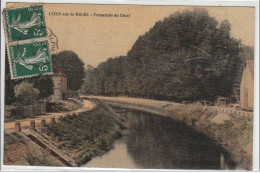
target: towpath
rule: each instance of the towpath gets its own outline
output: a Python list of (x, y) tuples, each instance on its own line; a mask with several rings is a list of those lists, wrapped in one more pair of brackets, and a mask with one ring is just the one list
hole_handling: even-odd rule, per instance
[(83, 106), (80, 108), (74, 111), (70, 111), (55, 113), (47, 113), (43, 115), (40, 115), (34, 118), (29, 118), (21, 120), (9, 122), (8, 123), (4, 123), (4, 129), (5, 133), (10, 133), (14, 132), (15, 128), (15, 122), (20, 122), (21, 126), (21, 128), (28, 128), (30, 125), (30, 123), (32, 120), (35, 121), (35, 125), (40, 124), (42, 119), (45, 119), (46, 123), (50, 123), (51, 122), (51, 118), (56, 118), (67, 115), (71, 115), (74, 113), (78, 113), (93, 109), (96, 106), (95, 103), (92, 102), (88, 100), (83, 100)]

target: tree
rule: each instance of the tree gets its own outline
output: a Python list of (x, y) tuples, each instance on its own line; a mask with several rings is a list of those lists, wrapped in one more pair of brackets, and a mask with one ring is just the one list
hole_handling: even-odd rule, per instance
[[(203, 9), (196, 9), (193, 11), (187, 11), (180, 13), (175, 13), (161, 21), (156, 22), (150, 31), (139, 37), (122, 62), (117, 58), (110, 59), (100, 64), (94, 71), (93, 80), (98, 81), (100, 88), (93, 89), (97, 91), (101, 88), (101, 92), (97, 92), (98, 94), (111, 95), (112, 92), (115, 96), (121, 92), (125, 95), (137, 97), (143, 97), (157, 99), (164, 99), (178, 101), (188, 100), (193, 101), (204, 99), (213, 100), (219, 95), (226, 97), (231, 97), (234, 87), (237, 83), (237, 80), (242, 62), (240, 41), (232, 38), (230, 34), (231, 26), (229, 22), (225, 20), (219, 24), (215, 18), (209, 16), (208, 12)], [(117, 90), (120, 82), (122, 90)], [(120, 68), (120, 72), (115, 71)]]
[(17, 103), (21, 105), (30, 105), (34, 103), (39, 100), (40, 91), (32, 86), (34, 85), (30, 83), (23, 81), (25, 82), (23, 82), (19, 84), (14, 87), (14, 91), (16, 100), (16, 104)]
[(67, 77), (68, 85), (68, 89), (71, 90), (75, 91), (81, 88), (82, 85), (84, 81), (85, 72), (84, 69), (84, 64), (77, 54), (72, 51), (62, 51), (53, 57), (54, 64), (58, 66)]
[(242, 58), (246, 60), (253, 60), (254, 58), (254, 47), (247, 46), (243, 46), (242, 49)]
[(45, 75), (39, 75), (28, 79), (27, 81), (30, 83), (32, 83), (34, 87), (40, 91), (40, 93), (39, 97), (42, 99), (46, 98), (53, 94), (54, 90), (53, 88), (54, 86), (53, 80), (52, 80), (51, 76)]
[[(230, 37), (230, 32), (231, 26), (227, 20), (224, 21), (219, 24), (215, 19), (209, 16), (206, 10), (197, 9), (193, 11), (186, 11), (182, 13), (176, 13), (165, 19), (156, 23), (152, 29), (138, 39), (131, 50), (128, 55), (132, 70), (131, 76), (140, 76), (140, 74), (147, 74), (142, 77), (142, 84), (146, 81), (151, 84), (152, 79), (162, 79), (163, 86), (168, 86), (167, 92), (159, 94), (156, 93), (163, 91), (164, 88), (155, 85), (159, 84), (148, 85), (152, 90), (157, 88), (158, 92), (154, 91), (151, 94), (163, 95), (167, 98), (179, 101), (184, 100), (192, 100), (209, 99), (213, 100), (218, 95), (220, 95), (228, 97), (233, 91), (234, 78), (237, 74), (237, 68), (241, 65), (239, 64), (241, 57), (239, 56), (240, 50), (240, 42)], [(148, 72), (153, 74), (151, 80), (146, 80), (150, 76)]]
[(94, 67), (93, 67), (89, 65), (87, 65), (87, 69), (85, 75), (84, 82), (81, 88), (81, 93), (86, 94), (93, 94), (95, 86), (93, 85), (95, 85), (94, 82)]

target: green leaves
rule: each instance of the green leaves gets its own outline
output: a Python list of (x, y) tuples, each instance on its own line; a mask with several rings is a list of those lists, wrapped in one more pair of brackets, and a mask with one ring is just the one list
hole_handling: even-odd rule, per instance
[(72, 51), (63, 51), (54, 56), (53, 61), (54, 59), (54, 64), (58, 66), (58, 67), (67, 77), (68, 85), (68, 89), (74, 91), (80, 89), (82, 84), (84, 83), (83, 79), (85, 75), (84, 68), (84, 64), (77, 54)]
[(235, 39), (230, 36), (231, 24), (226, 20), (219, 25), (215, 18), (209, 16), (208, 12), (203, 9), (197, 9), (193, 11), (186, 11), (182, 13), (176, 13), (167, 18), (162, 21), (158, 21), (150, 31), (139, 37), (126, 57), (110, 59), (108, 61), (101, 63), (98, 67), (94, 69), (93, 82), (93, 94), (110, 95), (121, 95), (159, 99), (164, 99), (178, 101), (188, 100), (193, 101), (204, 99), (210, 100), (214, 100), (214, 97), (220, 95), (228, 98), (233, 92), (233, 86), (237, 84), (240, 73), (242, 65), (240, 53), (241, 51), (241, 45), (240, 41)]
[(40, 76), (33, 77), (28, 79), (29, 82), (34, 84), (32, 85), (40, 91), (40, 93), (39, 97), (42, 98), (46, 98), (53, 94), (54, 90), (53, 88), (54, 86), (53, 80), (52, 80), (51, 76), (45, 75), (38, 75)]
[(40, 92), (40, 91), (32, 86), (34, 85), (27, 82), (22, 82), (14, 87), (14, 91), (16, 99), (16, 102), (21, 105), (30, 105), (38, 101)]
[[(47, 124), (46, 129), (46, 133), (52, 135), (59, 140), (59, 147), (64, 148), (64, 147), (72, 153), (72, 157), (81, 163), (84, 163), (87, 154), (94, 153), (94, 149), (95, 150), (100, 153), (103, 151), (107, 151), (111, 146), (112, 142), (116, 139), (115, 136), (118, 136), (120, 132), (117, 131), (118, 128), (117, 121), (105, 107), (98, 104), (95, 108), (90, 111), (83, 112), (76, 115), (68, 116), (61, 118), (59, 123), (55, 124)], [(93, 155), (97, 155), (97, 153)]]

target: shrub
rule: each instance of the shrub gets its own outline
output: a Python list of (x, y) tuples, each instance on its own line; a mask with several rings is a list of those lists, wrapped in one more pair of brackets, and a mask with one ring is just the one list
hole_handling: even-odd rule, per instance
[(16, 133), (8, 134), (5, 133), (4, 136), (4, 145), (10, 145), (16, 143), (23, 143), (23, 144), (25, 143), (22, 137)]
[(105, 140), (103, 139), (102, 138), (100, 146), (101, 150), (105, 150), (104, 151), (108, 150), (109, 146)]
[(122, 131), (117, 130), (113, 137), (114, 137), (115, 141), (116, 140), (122, 137), (123, 136)]
[(14, 91), (17, 103), (21, 105), (28, 105), (32, 104), (37, 101), (38, 101), (40, 92), (39, 90), (33, 87), (33, 84), (26, 82), (22, 82), (14, 87)]
[(68, 96), (69, 98), (73, 98), (80, 99), (80, 98), (77, 91), (69, 90), (68, 92)]
[(33, 166), (52, 166), (53, 164), (48, 158), (46, 155), (43, 155), (35, 153), (29, 153), (26, 158), (25, 158), (28, 163)]

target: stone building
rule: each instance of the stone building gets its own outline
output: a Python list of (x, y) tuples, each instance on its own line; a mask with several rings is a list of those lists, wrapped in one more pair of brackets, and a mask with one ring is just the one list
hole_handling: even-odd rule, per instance
[(245, 69), (244, 69), (241, 81), (240, 88), (240, 100), (241, 108), (245, 110), (253, 110), (254, 104), (254, 60), (248, 60), (246, 63)]
[(53, 65), (53, 74), (51, 75), (53, 80), (54, 85), (53, 90), (54, 88), (54, 94), (50, 96), (49, 100), (54, 101), (60, 100), (67, 99), (68, 94), (67, 83), (67, 78), (65, 74), (59, 69), (58, 70), (57, 66)]

